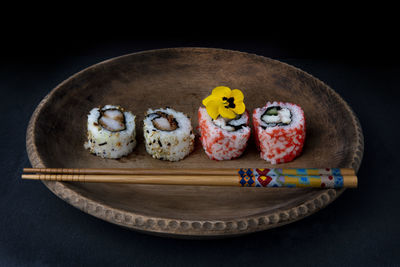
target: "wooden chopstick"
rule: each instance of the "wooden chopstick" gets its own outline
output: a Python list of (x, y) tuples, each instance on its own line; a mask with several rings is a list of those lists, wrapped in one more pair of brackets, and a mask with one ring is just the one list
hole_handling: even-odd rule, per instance
[(216, 176), (207, 176), (187, 175), (183, 176), (169, 175), (157, 176), (159, 175), (148, 175), (144, 176), (140, 175), (103, 175), (87, 174), (79, 175), (57, 174), (26, 174), (21, 176), (24, 179), (47, 180), (54, 181), (62, 181), (85, 182), (127, 183), (138, 184), (149, 184), (184, 185), (219, 185), (224, 186), (233, 185), (237, 185), (237, 180), (232, 179), (232, 176), (224, 176), (220, 175)]
[[(105, 174), (144, 175), (237, 175), (240, 169), (226, 168), (218, 168), (214, 169), (210, 168), (202, 169), (187, 168), (175, 169), (157, 169), (135, 168), (63, 168), (24, 168), (23, 173), (37, 173), (60, 174)], [(284, 175), (339, 175), (344, 176), (351, 175), (355, 175), (354, 169), (349, 168), (327, 168), (323, 169), (311, 168), (307, 168), (303, 169), (299, 168), (269, 168), (268, 171), (275, 171)], [(267, 169), (258, 169), (262, 171)]]
[(337, 188), (346, 187), (353, 188), (357, 187), (357, 178), (353, 170), (347, 169), (272, 169), (275, 172), (271, 173), (271, 169), (254, 169), (249, 168), (235, 169), (49, 169), (25, 168), (23, 172), (35, 172), (39, 174), (23, 174), (21, 178), (26, 179), (58, 181), (87, 182), (116, 183), (147, 184), (172, 185), (193, 185), (216, 186), (268, 187), (306, 187), (329, 188)]

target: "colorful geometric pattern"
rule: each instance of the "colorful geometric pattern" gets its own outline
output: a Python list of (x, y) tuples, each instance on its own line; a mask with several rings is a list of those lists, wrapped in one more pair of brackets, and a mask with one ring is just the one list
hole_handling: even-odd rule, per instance
[(252, 169), (247, 169), (243, 168), (238, 171), (239, 177), (239, 183), (240, 183), (242, 187), (254, 187), (255, 185), (255, 180)]
[(340, 169), (294, 169), (264, 168), (265, 169), (257, 168), (254, 169), (249, 168), (245, 169), (239, 169), (238, 173), (239, 175), (239, 184), (243, 187), (311, 187), (334, 188), (339, 188), (343, 187), (343, 177), (340, 173)]
[(255, 178), (256, 186), (257, 187), (281, 187), (283, 184), (283, 180), (281, 179), (281, 175), (276, 170), (278, 169), (263, 169), (256, 168), (253, 172)]
[(341, 176), (341, 173), (340, 168), (324, 168), (326, 169), (310, 168), (306, 169), (302, 168), (292, 168), (290, 169), (275, 169), (280, 171), (280, 173), (283, 173), (288, 175), (307, 176), (329, 175), (336, 176)]
[(334, 176), (334, 186), (335, 188), (339, 188), (343, 187), (343, 177), (341, 176)]
[(301, 176), (289, 175), (285, 175), (284, 178), (284, 183), (286, 187), (320, 187), (321, 185), (321, 176)]
[(334, 188), (335, 183), (333, 182), (335, 181), (333, 177), (334, 176), (328, 175), (330, 176), (326, 175), (323, 175), (325, 176), (321, 176), (321, 187), (332, 188)]

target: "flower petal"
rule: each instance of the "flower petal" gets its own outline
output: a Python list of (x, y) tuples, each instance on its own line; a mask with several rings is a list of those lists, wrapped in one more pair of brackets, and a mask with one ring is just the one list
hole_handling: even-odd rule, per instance
[(229, 98), (231, 93), (231, 89), (229, 87), (223, 86), (219, 86), (215, 88), (214, 88), (212, 92), (212, 95), (216, 97), (222, 98), (225, 97)]
[(202, 104), (205, 106), (207, 106), (209, 102), (213, 100), (216, 101), (221, 101), (223, 100), (212, 95), (209, 95), (209, 96), (204, 99), (203, 98)]
[(217, 118), (219, 115), (219, 108), (221, 105), (222, 107), (221, 102), (215, 100), (211, 100), (209, 101), (208, 102), (206, 108), (208, 115), (213, 119), (217, 119)]
[(243, 101), (235, 101), (235, 108), (231, 109), (237, 114), (241, 114), (245, 112), (245, 105)]
[(237, 101), (242, 101), (244, 100), (244, 96), (242, 92), (238, 89), (233, 89), (231, 92), (231, 97), (233, 97), (235, 101), (235, 105)]
[(236, 117), (235, 111), (234, 113), (230, 108), (227, 108), (223, 105), (219, 105), (219, 109), (218, 110), (220, 115), (225, 118), (232, 119)]

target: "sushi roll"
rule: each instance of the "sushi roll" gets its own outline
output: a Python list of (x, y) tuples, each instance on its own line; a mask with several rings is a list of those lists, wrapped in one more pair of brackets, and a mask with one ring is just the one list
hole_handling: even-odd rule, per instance
[(187, 156), (193, 151), (195, 135), (194, 135), (190, 119), (183, 113), (167, 107), (168, 108), (152, 109), (148, 110), (145, 117), (143, 130), (144, 134), (146, 151), (154, 158), (162, 160), (175, 161), (181, 160)]
[(241, 91), (237, 89), (232, 90), (224, 86), (220, 86), (213, 89), (212, 94), (202, 101), (206, 108), (200, 107), (198, 111), (198, 117), (200, 138), (204, 151), (210, 159), (217, 160), (230, 160), (241, 156), (245, 149), (251, 132), (249, 125), (249, 115), (245, 108), (243, 101), (244, 97)]
[(255, 134), (255, 140), (260, 152), (261, 158), (273, 164), (289, 162), (299, 155), (302, 151), (306, 133), (306, 129), (304, 113), (300, 106), (291, 103), (275, 102), (268, 102), (265, 106), (260, 108), (256, 108), (253, 112), (253, 122)]
[(136, 145), (135, 119), (135, 115), (119, 106), (110, 105), (106, 105), (98, 108), (93, 108), (88, 115), (87, 126), (87, 142), (85, 142), (84, 147), (94, 154), (103, 158), (109, 158), (113, 159), (120, 158), (127, 155), (132, 152)]
[(241, 156), (247, 145), (251, 130), (248, 126), (249, 122), (249, 116), (247, 111), (233, 119), (232, 120), (226, 119), (220, 116), (214, 120), (208, 115), (206, 109), (201, 106), (198, 111), (200, 139), (205, 152), (210, 159), (217, 160), (230, 160)]

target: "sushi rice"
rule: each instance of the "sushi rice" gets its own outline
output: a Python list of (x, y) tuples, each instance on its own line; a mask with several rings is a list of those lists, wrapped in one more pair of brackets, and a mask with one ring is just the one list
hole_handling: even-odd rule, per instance
[(176, 111), (174, 109), (167, 107), (168, 108), (148, 109), (144, 121), (143, 120), (144, 125), (143, 130), (144, 134), (146, 151), (154, 158), (162, 160), (175, 161), (181, 160), (191, 153), (194, 148), (195, 135), (193, 134), (193, 130), (190, 119), (184, 113)]
[(103, 107), (97, 108), (93, 108), (88, 115), (87, 126), (87, 142), (85, 142), (84, 147), (94, 154), (103, 158), (108, 158), (115, 159), (120, 158), (129, 154), (132, 152), (136, 145), (135, 116), (130, 112), (125, 110), (119, 106), (111, 105), (106, 105)]
[(291, 103), (277, 102), (267, 102), (265, 106), (260, 108), (256, 108), (253, 112), (253, 122), (255, 134), (255, 140), (260, 152), (261, 158), (273, 164), (289, 162), (299, 155), (302, 151), (306, 133), (306, 129), (304, 113), (300, 106)]
[(206, 108), (200, 107), (198, 111), (199, 128), (200, 134), (200, 139), (205, 152), (210, 159), (217, 160), (230, 160), (241, 156), (247, 146), (247, 142), (250, 136), (251, 130), (248, 126), (249, 122), (249, 115), (247, 111), (237, 117), (237, 118), (230, 120), (220, 117), (214, 120), (208, 115)]

